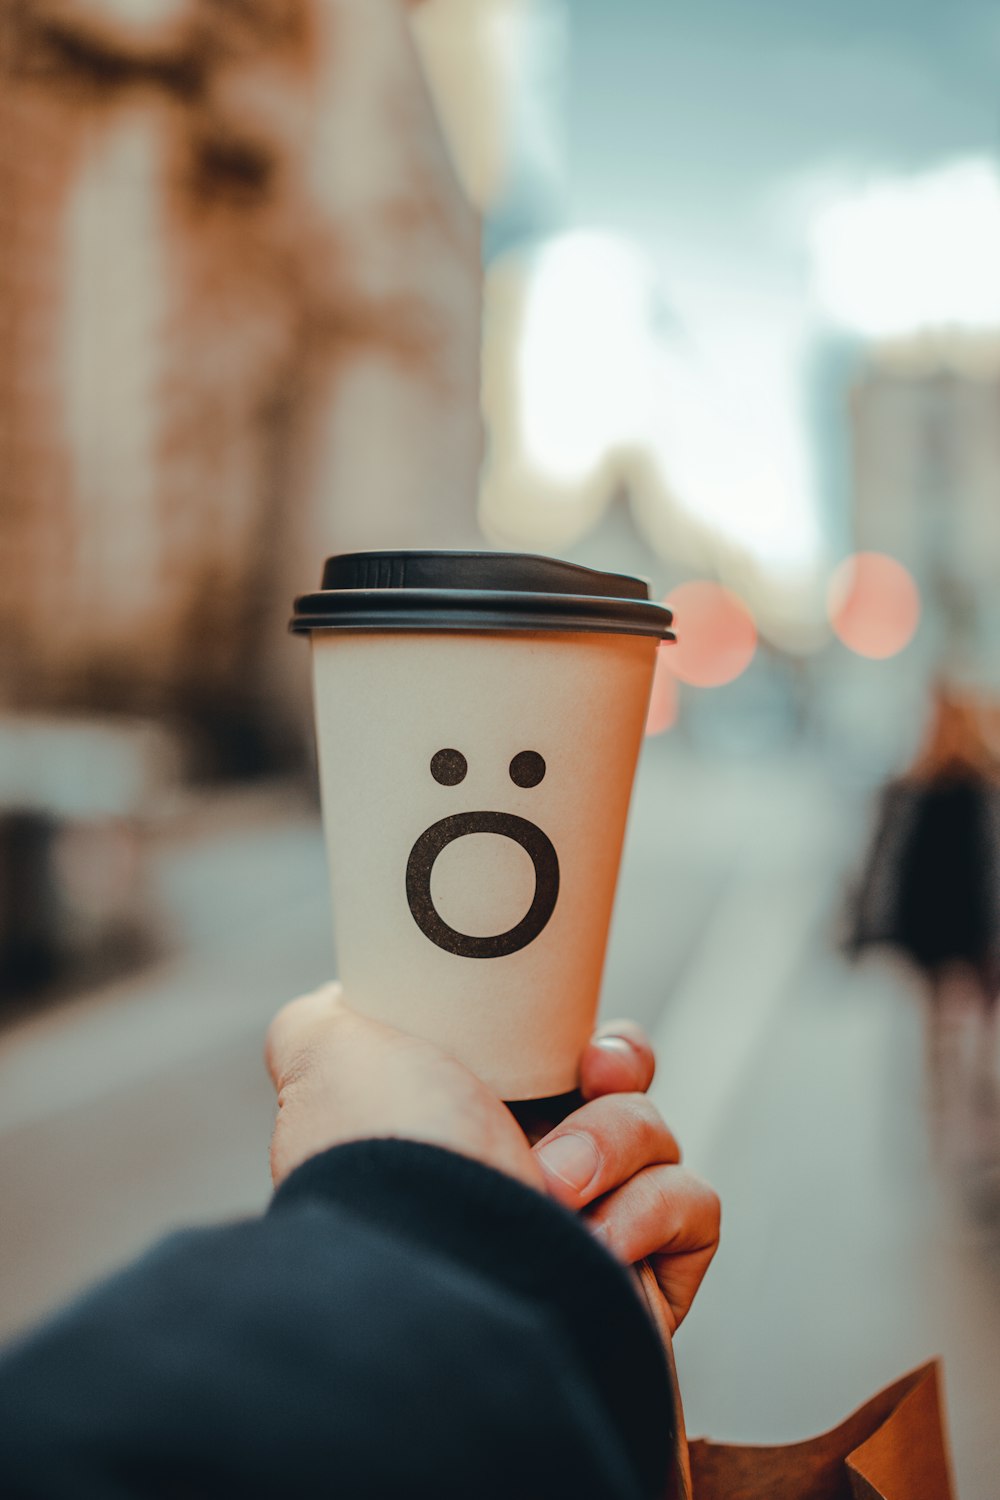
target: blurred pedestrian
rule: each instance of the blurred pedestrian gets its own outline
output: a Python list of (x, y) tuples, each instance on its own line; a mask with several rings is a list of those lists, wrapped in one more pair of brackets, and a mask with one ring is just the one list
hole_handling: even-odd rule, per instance
[(647, 1257), (661, 1286), (671, 1330), (683, 1319), (717, 1246), (719, 1215), (715, 1194), (680, 1166), (678, 1145), (645, 1094), (655, 1066), (649, 1043), (629, 1022), (604, 1028), (581, 1059), (579, 1107), (532, 1147), (510, 1111), (468, 1071), (438, 1048), (351, 1012), (330, 984), (282, 1009), (269, 1032), (267, 1056), (279, 1103), (270, 1157), (276, 1194), (263, 1218), (174, 1236), (12, 1348), (0, 1361), (0, 1492), (6, 1497), (300, 1495), (478, 1497), (597, 1497), (648, 1500), (665, 1494), (670, 1453), (670, 1386), (661, 1344), (625, 1266)]
[(928, 733), (910, 771), (888, 785), (881, 798), (874, 837), (855, 904), (850, 943), (855, 955), (872, 944), (885, 944), (902, 954), (920, 974), (930, 1005), (927, 1027), (928, 1070), (935, 1103), (952, 1113), (958, 1097), (995, 1101), (996, 1036), (1000, 971), (1000, 786), (996, 759), (984, 730), (985, 705), (942, 682), (935, 687)]
[(877, 941), (892, 944), (912, 961), (938, 994), (958, 967), (972, 977), (985, 1006), (994, 1007), (1000, 986), (1000, 904), (998, 900), (998, 852), (994, 827), (997, 780), (995, 760), (979, 730), (976, 703), (942, 687), (936, 691), (929, 733), (910, 771), (887, 787), (882, 798), (875, 839), (862, 882), (852, 940), (855, 950)]

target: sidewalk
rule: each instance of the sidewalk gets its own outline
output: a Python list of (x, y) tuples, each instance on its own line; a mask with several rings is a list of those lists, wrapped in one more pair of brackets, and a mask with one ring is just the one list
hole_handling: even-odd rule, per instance
[(279, 1002), (319, 983), (333, 968), (323, 845), (317, 819), (298, 799), (267, 793), (216, 799), (161, 853), (156, 871), (163, 904), (172, 915), (176, 956), (143, 973), (31, 1016), (0, 1034), (0, 1185), (5, 1202), (0, 1247), (0, 1337), (13, 1332), (176, 1227), (258, 1211), (270, 1195), (267, 1150), (275, 1105), (261, 1059), (264, 1030)]

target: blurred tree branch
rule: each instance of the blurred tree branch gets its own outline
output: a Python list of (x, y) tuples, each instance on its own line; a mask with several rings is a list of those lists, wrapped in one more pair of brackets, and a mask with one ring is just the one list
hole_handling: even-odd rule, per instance
[[(0, 375), (0, 620), (18, 641), (18, 660), (0, 664), (15, 699), (77, 700), (108, 691), (121, 703), (202, 699), (254, 678), (257, 693), (300, 696), (283, 642), (274, 650), (291, 593), (313, 584), (322, 552), (359, 546), (461, 544), (472, 539), (481, 438), (479, 412), (480, 263), (478, 219), (457, 181), (410, 33), (406, 5), (395, 0), (0, 0), (6, 148), (0, 149), (0, 188), (12, 232), (0, 256), (0, 317), (18, 326)], [(129, 202), (154, 226), (158, 249), (115, 239)], [(145, 349), (131, 384), (121, 361)], [(80, 260), (80, 221), (97, 266)]]

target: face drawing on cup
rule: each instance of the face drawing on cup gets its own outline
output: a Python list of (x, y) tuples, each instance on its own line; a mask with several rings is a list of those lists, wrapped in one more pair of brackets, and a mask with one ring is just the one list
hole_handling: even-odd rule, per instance
[[(459, 957), (483, 959), (503, 957), (518, 952), (536, 939), (548, 923), (557, 903), (560, 876), (558, 856), (550, 839), (534, 822), (507, 811), (463, 811), (439, 819), (418, 836), (408, 856), (405, 884), (409, 910), (422, 933), (438, 947)], [(461, 932), (447, 923), (438, 912), (431, 893), (431, 877), (437, 857), (454, 841), (470, 834), (491, 834), (513, 840), (528, 854), (534, 869), (535, 885), (533, 898), (525, 915), (508, 930), (483, 937)], [(469, 771), (466, 757), (456, 748), (442, 748), (431, 757), (430, 773), (441, 786), (458, 786)], [(535, 788), (546, 775), (546, 763), (538, 751), (522, 750), (509, 763), (509, 777), (517, 787)]]

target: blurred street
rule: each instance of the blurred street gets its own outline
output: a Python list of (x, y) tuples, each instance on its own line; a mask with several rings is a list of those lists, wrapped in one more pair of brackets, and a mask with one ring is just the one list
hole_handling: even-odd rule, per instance
[[(941, 1355), (960, 1500), (1000, 1497), (1000, 169), (996, 104), (1000, 24), (988, 0), (870, 6), (597, 4), (595, 0), (278, 0), (24, 3), (5, 9), (0, 116), (0, 693), (0, 1344), (175, 1229), (261, 1213), (269, 1201), (273, 1099), (261, 1051), (275, 1009), (338, 972), (315, 768), (321, 763), (349, 984), (410, 1003), (427, 949), (386, 941), (386, 890), (441, 949), (483, 958), (524, 951), (529, 981), (494, 967), (501, 1008), (450, 1006), (468, 971), (437, 968), (421, 999), (443, 1019), (490, 1023), (490, 1067), (527, 1032), (511, 1003), (592, 993), (611, 884), (596, 830), (617, 844), (630, 757), (647, 714), (601, 997), (604, 1016), (634, 1016), (656, 1045), (655, 1102), (723, 1203), (722, 1247), (677, 1343), (688, 1430), (720, 1441), (786, 1443), (825, 1431), (913, 1367)], [(502, 676), (531, 709), (506, 766), (514, 788), (537, 786), (552, 745), (573, 744), (550, 823), (491, 799), (470, 831), (506, 834), (494, 874), (434, 862), (478, 804), (428, 820), (402, 860), (370, 834), (409, 794), (389, 764), (423, 742), (434, 795), (477, 769), (447, 712), (433, 750), (418, 729), (465, 686), (440, 647), (473, 632), (484, 714), (514, 724)], [(386, 678), (291, 637), (369, 630)], [(610, 670), (612, 634), (659, 640), (649, 679)], [(532, 1013), (532, 1065), (571, 1018)], [(605, 637), (578, 678), (547, 652)], [(430, 871), (483, 913), (441, 916)], [(387, 964), (384, 984), (351, 968), (348, 935)], [(564, 945), (531, 949), (561, 890)]]
[[(866, 798), (800, 749), (753, 762), (704, 757), (674, 738), (647, 742), (637, 783), (604, 991), (606, 1013), (635, 1015), (652, 1031), (660, 1057), (655, 1097), (686, 1148), (687, 1161), (714, 1183), (724, 1200), (723, 1247), (677, 1346), (689, 1431), (734, 1440), (789, 1441), (831, 1426), (881, 1385), (930, 1356), (943, 1354), (961, 1500), (995, 1500), (1000, 1451), (994, 1417), (1000, 1385), (1000, 1180), (996, 1175), (995, 1115), (974, 1108), (945, 1149), (927, 1103), (919, 998), (901, 971), (878, 959), (852, 970), (836, 954), (837, 913), (864, 835)], [(273, 1105), (260, 1058), (263, 1030), (277, 1004), (332, 972), (326, 877), (318, 817), (300, 791), (230, 791), (210, 802), (193, 801), (160, 839), (154, 870), (157, 897), (171, 918), (170, 952), (145, 973), (11, 1021), (0, 1043), (0, 1176), (5, 1197), (0, 1255), (0, 1333), (11, 1334), (166, 1231), (258, 1210), (268, 1199), (267, 1149)], [(956, 1167), (956, 1149), (967, 1153), (965, 1176)]]

